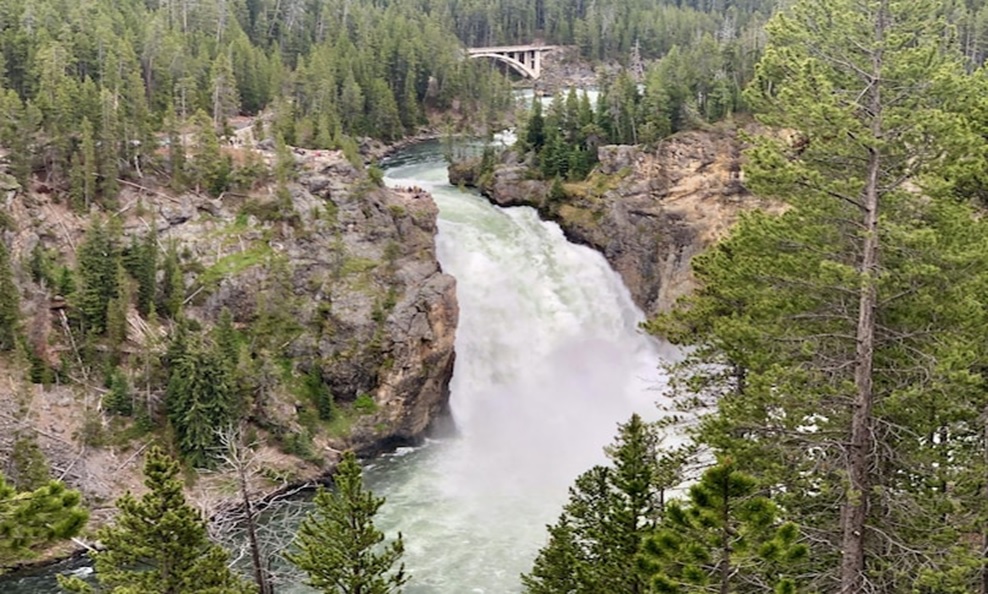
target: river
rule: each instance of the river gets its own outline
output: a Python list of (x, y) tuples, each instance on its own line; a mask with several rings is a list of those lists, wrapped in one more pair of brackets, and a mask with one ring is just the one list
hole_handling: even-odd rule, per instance
[[(428, 143), (406, 149), (385, 164), (388, 185), (418, 186), (431, 191), (439, 207), (438, 255), (444, 270), (456, 277), (460, 316), (456, 340), (457, 361), (451, 386), (451, 407), (457, 435), (432, 441), (420, 448), (404, 449), (369, 463), (366, 470), (367, 485), (388, 499), (377, 522), (388, 533), (402, 532), (406, 543), (405, 564), (411, 579), (405, 594), (510, 594), (520, 591), (519, 574), (527, 570), (545, 539), (545, 525), (555, 520), (576, 474), (605, 459), (601, 449), (613, 439), (617, 424), (636, 411), (653, 418), (661, 379), (657, 367), (663, 355), (660, 345), (637, 329), (642, 317), (620, 280), (597, 252), (568, 242), (556, 224), (541, 222), (530, 208), (497, 209), (476, 194), (449, 186), (440, 144)], [(57, 592), (51, 572), (0, 582), (3, 594)], [(296, 582), (279, 588), (280, 593), (310, 592)]]

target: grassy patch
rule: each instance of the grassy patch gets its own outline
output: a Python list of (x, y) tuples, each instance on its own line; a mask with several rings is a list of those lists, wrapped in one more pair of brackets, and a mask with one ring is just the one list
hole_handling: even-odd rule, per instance
[(377, 411), (378, 407), (372, 396), (365, 393), (359, 395), (353, 404), (353, 408), (361, 415), (373, 414)]
[(273, 250), (267, 244), (258, 244), (244, 251), (231, 254), (223, 257), (214, 264), (203, 271), (197, 280), (204, 286), (209, 287), (216, 285), (224, 278), (236, 275), (254, 266), (265, 263), (273, 256)]
[(345, 438), (349, 436), (354, 423), (359, 417), (351, 407), (347, 406), (337, 406), (334, 412), (333, 418), (322, 425), (329, 436), (335, 438)]
[(596, 213), (599, 211), (568, 205), (563, 205), (559, 208), (558, 215), (561, 219), (569, 224), (584, 228), (593, 227), (600, 217)]
[(344, 261), (341, 268), (341, 274), (346, 276), (368, 272), (372, 270), (378, 266), (378, 262), (372, 259), (356, 257), (347, 257)]
[(338, 216), (339, 208), (335, 203), (327, 199), (323, 204), (319, 216), (328, 223), (335, 226), (338, 222)]
[(361, 418), (375, 413), (378, 409), (377, 404), (369, 394), (361, 394), (353, 403), (339, 404), (334, 408), (334, 415), (332, 419), (321, 424), (328, 436), (335, 438), (344, 438), (350, 435), (354, 425)]

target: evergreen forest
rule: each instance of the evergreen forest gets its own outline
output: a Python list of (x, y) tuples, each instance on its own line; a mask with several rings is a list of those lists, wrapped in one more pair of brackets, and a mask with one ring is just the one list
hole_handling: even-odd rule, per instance
[(193, 2), (44, 2), (5, 0), (0, 6), (0, 113), (0, 142), (6, 148), (15, 176), (24, 184), (32, 173), (41, 173), (47, 184), (70, 192), (87, 205), (96, 199), (115, 200), (119, 178), (154, 173), (170, 174), (178, 184), (193, 182), (174, 157), (164, 160), (162, 147), (192, 144), (186, 139), (209, 126), (218, 134), (231, 134), (230, 118), (270, 110), (275, 123), (272, 134), (293, 146), (330, 149), (344, 147), (349, 139), (367, 136), (391, 141), (417, 131), (431, 113), (449, 112), (455, 102), (460, 112), (490, 117), (509, 102), (503, 78), (490, 76), (489, 65), (460, 59), (461, 42), (438, 21), (401, 2), (385, 7), (372, 2), (237, 1)]
[[(970, 592), (988, 592), (985, 486), (986, 408), (984, 374), (986, 254), (983, 191), (985, 159), (985, 75), (977, 49), (977, 18), (939, 2), (798, 0), (779, 9), (765, 26), (765, 46), (740, 99), (762, 127), (746, 133), (745, 187), (779, 207), (745, 212), (727, 237), (691, 262), (701, 287), (646, 324), (647, 330), (683, 348), (683, 360), (670, 365), (664, 420), (651, 427), (634, 418), (621, 428), (608, 463), (579, 476), (531, 571), (523, 576), (526, 592)], [(538, 111), (529, 119), (527, 142), (550, 136)], [(685, 433), (692, 438), (680, 448), (662, 448), (662, 437)], [(555, 174), (551, 151), (544, 147), (537, 159), (545, 175)], [(687, 493), (669, 497), (685, 479)], [(567, 192), (549, 196), (566, 204)], [(566, 114), (564, 102), (549, 115)], [(596, 119), (615, 112), (597, 109)], [(644, 110), (642, 122), (657, 115)]]

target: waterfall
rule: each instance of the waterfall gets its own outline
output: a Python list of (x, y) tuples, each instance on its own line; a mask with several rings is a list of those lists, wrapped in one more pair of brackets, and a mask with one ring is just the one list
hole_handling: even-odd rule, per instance
[(440, 209), (438, 252), (444, 270), (457, 278), (457, 293), (461, 311), (456, 340), (457, 360), (451, 387), (451, 409), (459, 435), (416, 451), (378, 461), (368, 471), (368, 483), (389, 500), (381, 512), (381, 527), (405, 533), (407, 567), (412, 576), (408, 594), (510, 593), (519, 591), (519, 573), (526, 571), (545, 540), (545, 525), (556, 520), (573, 479), (584, 470), (605, 460), (602, 448), (613, 440), (617, 425), (636, 411), (649, 418), (658, 416), (654, 405), (662, 380), (657, 369), (661, 358), (660, 345), (637, 329), (642, 316), (620, 280), (598, 252), (568, 242), (557, 225), (540, 221), (531, 208), (497, 209), (475, 194), (450, 187), (437, 146), (413, 148), (388, 166), (386, 181), (394, 185), (419, 185), (432, 193)]

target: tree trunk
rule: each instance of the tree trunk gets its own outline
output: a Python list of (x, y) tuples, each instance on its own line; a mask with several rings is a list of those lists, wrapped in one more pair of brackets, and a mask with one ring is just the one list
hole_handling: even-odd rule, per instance
[[(867, 178), (863, 194), (863, 219), (864, 243), (860, 263), (861, 282), (859, 304), (859, 314), (856, 333), (855, 379), (855, 395), (852, 408), (851, 432), (848, 456), (848, 473), (849, 485), (842, 511), (842, 531), (841, 594), (859, 594), (863, 588), (865, 530), (868, 517), (871, 486), (870, 466), (874, 444), (872, 421), (874, 398), (872, 377), (875, 342), (879, 240), (878, 234), (879, 178), (882, 162), (878, 147), (869, 147)], [(875, 22), (876, 49), (873, 54), (869, 104), (872, 138), (878, 140), (882, 133), (881, 75), (883, 54), (881, 48), (883, 41), (887, 5), (883, 2)]]
[(248, 489), (246, 478), (242, 469), (238, 471), (241, 493), (243, 499), (246, 523), (253, 568), (254, 580), (258, 587), (259, 594), (272, 594), (273, 591), (268, 582), (266, 572), (262, 563), (261, 553), (256, 531), (256, 519)]
[(719, 563), (720, 583), (720, 594), (730, 594), (731, 558), (731, 533), (730, 516), (731, 512), (730, 507), (730, 473), (725, 477), (722, 495), (724, 499), (724, 507), (722, 517), (723, 526), (721, 536), (721, 558)]
[[(982, 516), (981, 521), (982, 525), (981, 529), (982, 533), (982, 559), (985, 562), (981, 570), (979, 594), (988, 594), (988, 526), (985, 525), (988, 520)], [(988, 501), (988, 406), (983, 412), (983, 442), (982, 446), (983, 450), (985, 466), (985, 475), (983, 478), (984, 482), (982, 487), (983, 501)]]

